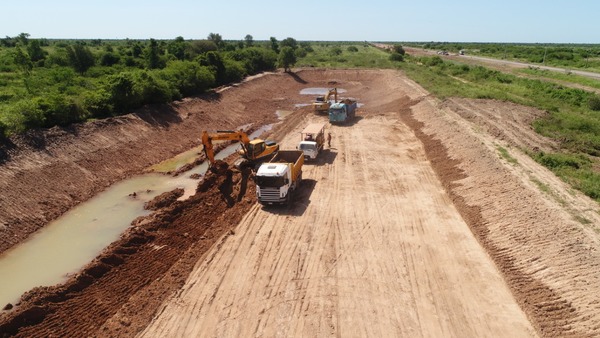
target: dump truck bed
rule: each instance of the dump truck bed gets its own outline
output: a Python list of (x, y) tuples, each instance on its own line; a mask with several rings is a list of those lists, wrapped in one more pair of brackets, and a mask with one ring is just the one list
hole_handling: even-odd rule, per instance
[(305, 127), (303, 131), (300, 133), (305, 134), (312, 134), (316, 135), (320, 133), (324, 130), (325, 126), (325, 124), (323, 123), (312, 123)]

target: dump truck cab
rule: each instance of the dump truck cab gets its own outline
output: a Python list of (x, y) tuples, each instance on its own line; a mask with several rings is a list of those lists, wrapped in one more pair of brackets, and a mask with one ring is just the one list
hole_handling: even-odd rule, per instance
[(307, 126), (301, 133), (301, 140), (297, 147), (297, 149), (303, 152), (306, 160), (310, 159), (315, 160), (322, 149), (323, 149), (325, 140), (325, 123), (312, 123)]
[(302, 151), (288, 150), (281, 150), (271, 161), (263, 163), (259, 167), (254, 178), (257, 187), (256, 191), (258, 201), (262, 204), (289, 204), (292, 198), (292, 194), (299, 186), (302, 179), (302, 166), (304, 162), (304, 155)]

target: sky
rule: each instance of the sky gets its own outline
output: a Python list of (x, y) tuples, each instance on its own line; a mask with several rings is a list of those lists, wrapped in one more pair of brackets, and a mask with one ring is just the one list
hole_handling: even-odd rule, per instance
[(298, 1), (294, 2), (249, 0), (172, 0), (168, 1), (110, 0), (23, 0), (4, 2), (0, 8), (0, 37), (13, 37), (26, 32), (32, 38), (67, 39), (173, 39), (180, 36), (186, 39), (206, 39), (210, 33), (220, 34), (224, 40), (242, 40), (249, 34), (256, 40), (267, 40), (271, 37), (281, 40), (290, 37), (301, 41), (473, 42), (558, 43), (600, 43), (600, 0), (490, 0), (486, 1), (464, 0), (362, 0)]

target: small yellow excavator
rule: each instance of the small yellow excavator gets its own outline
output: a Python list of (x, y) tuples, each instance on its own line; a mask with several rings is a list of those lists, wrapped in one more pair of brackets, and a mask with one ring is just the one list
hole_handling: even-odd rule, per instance
[(331, 104), (329, 100), (332, 95), (334, 96), (334, 100), (333, 103), (337, 102), (337, 88), (332, 88), (334, 89), (329, 89), (327, 93), (322, 97), (317, 97), (315, 102), (313, 102), (313, 108), (315, 113), (319, 113), (322, 114), (327, 113), (329, 109)]
[(270, 160), (279, 150), (279, 145), (274, 141), (258, 139), (250, 140), (247, 134), (242, 131), (216, 131), (216, 133), (210, 133), (206, 131), (203, 131), (202, 136), (202, 142), (205, 154), (211, 166), (215, 163), (215, 155), (212, 142), (218, 140), (238, 140), (243, 148), (238, 151), (242, 158), (241, 158), (234, 163), (235, 167), (242, 168), (246, 166), (256, 167), (260, 163)]

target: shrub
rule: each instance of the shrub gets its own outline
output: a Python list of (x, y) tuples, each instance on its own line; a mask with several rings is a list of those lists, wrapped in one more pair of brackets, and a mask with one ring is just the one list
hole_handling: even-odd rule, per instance
[(57, 125), (62, 126), (81, 121), (84, 114), (83, 113), (81, 108), (76, 105), (72, 99), (62, 94), (56, 93), (52, 93), (36, 99), (37, 107), (42, 110), (45, 116), (43, 127), (51, 127)]
[(600, 96), (596, 95), (592, 95), (594, 96), (589, 97), (588, 102), (588, 108), (594, 111), (600, 111)]
[(160, 72), (161, 77), (178, 90), (181, 95), (185, 96), (200, 93), (215, 85), (215, 76), (208, 67), (202, 66), (195, 62), (187, 61), (173, 61), (168, 63), (167, 67)]
[(241, 81), (246, 75), (246, 71), (242, 63), (234, 60), (228, 59), (224, 59), (224, 69), (223, 84), (237, 82)]
[(140, 93), (142, 104), (159, 104), (166, 103), (172, 100), (175, 95), (175, 90), (165, 81), (147, 71), (142, 71), (137, 73), (135, 79), (135, 90)]
[(133, 109), (141, 106), (142, 99), (140, 94), (135, 91), (135, 80), (132, 72), (124, 72), (119, 74), (110, 76), (107, 82), (106, 89), (109, 96), (109, 101), (112, 103), (115, 113), (120, 114), (125, 113)]
[(401, 55), (405, 55), (405, 51), (402, 46), (403, 45), (397, 45), (397, 44), (393, 46), (393, 50), (394, 52), (399, 54)]
[(116, 64), (120, 62), (120, 56), (111, 52), (106, 52), (101, 56), (100, 60), (100, 64), (103, 66), (107, 66), (109, 67)]
[(403, 55), (395, 52), (390, 54), (389, 59), (392, 61), (397, 61), (402, 62), (404, 59)]
[(26, 99), (17, 102), (7, 107), (5, 114), (5, 122), (9, 131), (19, 133), (32, 128), (38, 128), (43, 126), (45, 122), (45, 117), (43, 112), (33, 100)]
[(306, 57), (308, 53), (307, 52), (305, 49), (300, 47), (301, 48), (296, 49), (295, 54), (297, 58), (301, 58)]
[(84, 92), (83, 97), (84, 107), (91, 116), (95, 118), (101, 118), (108, 117), (114, 115), (114, 107), (111, 101), (111, 97), (109, 93), (104, 89), (93, 91)]
[(355, 46), (349, 46), (347, 49), (348, 52), (358, 52), (358, 48)]

